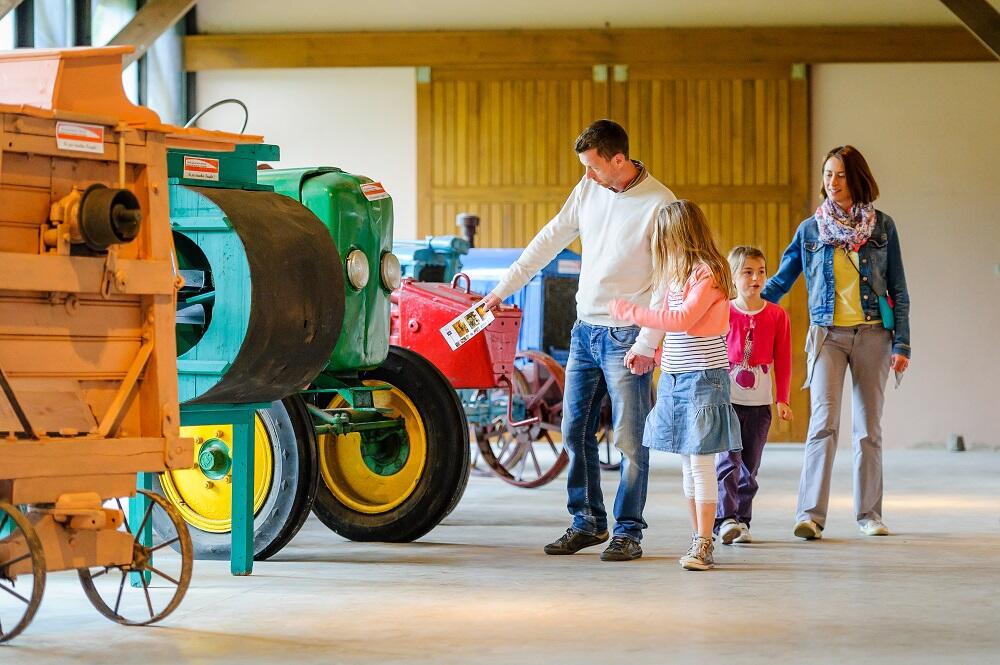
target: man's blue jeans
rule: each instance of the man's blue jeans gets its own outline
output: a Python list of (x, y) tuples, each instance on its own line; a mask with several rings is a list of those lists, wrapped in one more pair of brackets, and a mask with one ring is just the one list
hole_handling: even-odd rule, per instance
[(610, 395), (615, 444), (622, 454), (621, 477), (614, 506), (614, 535), (627, 536), (639, 542), (647, 525), (642, 516), (647, 492), (649, 451), (642, 444), (644, 424), (651, 407), (651, 373), (635, 376), (623, 363), (640, 330), (637, 326), (617, 327), (598, 326), (577, 321), (572, 330), (569, 357), (567, 364), (562, 427), (563, 440), (569, 455), (568, 494), (568, 510), (573, 516), (573, 528), (590, 535), (606, 531), (608, 523), (600, 482), (600, 471), (596, 433), (598, 427), (601, 402), (606, 394)]

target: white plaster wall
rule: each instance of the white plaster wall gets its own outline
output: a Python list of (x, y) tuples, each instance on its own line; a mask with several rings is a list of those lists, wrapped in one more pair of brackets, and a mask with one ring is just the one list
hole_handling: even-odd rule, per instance
[[(197, 79), (197, 98), (203, 109), (216, 100), (233, 97), (241, 100), (250, 108), (247, 133), (264, 135), (266, 141), (281, 146), (281, 160), (275, 167), (334, 166), (381, 181), (393, 198), (396, 237), (411, 238), (416, 235), (416, 121), (415, 70), (411, 68), (314, 68), (310, 69), (272, 69), (199, 72)], [(231, 105), (208, 112), (198, 124), (205, 128), (238, 131), (243, 121), (242, 111)]]
[[(912, 305), (911, 317), (913, 361), (899, 390), (888, 387), (884, 421), (885, 446), (894, 448), (945, 440), (950, 431), (964, 434), (966, 441), (1000, 445), (1000, 267), (1000, 216), (996, 199), (1000, 190), (1000, 63), (943, 64), (825, 65), (812, 68), (813, 178), (818, 193), (822, 157), (831, 148), (848, 142), (859, 148), (868, 160), (882, 192), (877, 207), (891, 215), (898, 225)], [(849, 412), (844, 408), (841, 445), (850, 445)]]

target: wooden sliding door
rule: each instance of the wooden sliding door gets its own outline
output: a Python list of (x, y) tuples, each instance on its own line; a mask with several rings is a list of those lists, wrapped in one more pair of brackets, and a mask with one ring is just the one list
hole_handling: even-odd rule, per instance
[[(556, 213), (583, 172), (572, 146), (576, 135), (592, 120), (610, 116), (629, 131), (632, 157), (639, 159), (680, 198), (689, 198), (703, 207), (724, 252), (736, 244), (754, 244), (764, 251), (773, 272), (799, 221), (810, 212), (808, 90), (804, 67), (791, 65), (693, 67), (599, 66), (589, 68), (488, 69), (435, 68), (418, 86), (418, 235), (456, 234), (455, 215), (461, 211), (479, 215), (482, 220), (477, 244), (487, 247), (522, 247)], [(804, 289), (800, 282), (782, 305), (790, 312), (793, 329), (793, 370), (792, 405), (797, 417), (791, 425), (774, 422), (771, 440), (804, 440), (808, 415), (808, 394), (798, 389), (804, 379), (803, 339), (808, 325)]]

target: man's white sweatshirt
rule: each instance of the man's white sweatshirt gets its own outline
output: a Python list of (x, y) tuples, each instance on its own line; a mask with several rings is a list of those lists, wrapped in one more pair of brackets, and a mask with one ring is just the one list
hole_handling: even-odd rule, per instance
[[(492, 292), (503, 300), (524, 286), (579, 235), (582, 246), (582, 262), (577, 300), (577, 317), (586, 323), (603, 326), (629, 325), (611, 318), (608, 307), (609, 300), (620, 298), (659, 309), (662, 305), (663, 288), (653, 288), (651, 241), (658, 210), (676, 199), (671, 191), (648, 173), (639, 183), (623, 192), (615, 192), (584, 177), (576, 186), (561, 210), (532, 240)], [(633, 349), (636, 353), (652, 356), (663, 332), (643, 328)]]

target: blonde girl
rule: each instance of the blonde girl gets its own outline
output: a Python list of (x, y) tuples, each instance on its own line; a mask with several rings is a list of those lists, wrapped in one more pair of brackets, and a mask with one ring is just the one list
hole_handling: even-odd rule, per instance
[(656, 292), (664, 294), (660, 310), (647, 308), (627, 300), (612, 300), (611, 313), (615, 319), (664, 331), (663, 349), (656, 405), (647, 420), (642, 445), (682, 455), (684, 493), (687, 498), (694, 534), (689, 551), (678, 561), (686, 570), (707, 570), (714, 567), (712, 534), (718, 497), (718, 485), (715, 470), (715, 454), (741, 449), (739, 423), (730, 401), (729, 365), (725, 337), (729, 329), (729, 301), (734, 288), (730, 268), (715, 244), (703, 212), (695, 203), (681, 199), (664, 207), (659, 212), (651, 243)]

